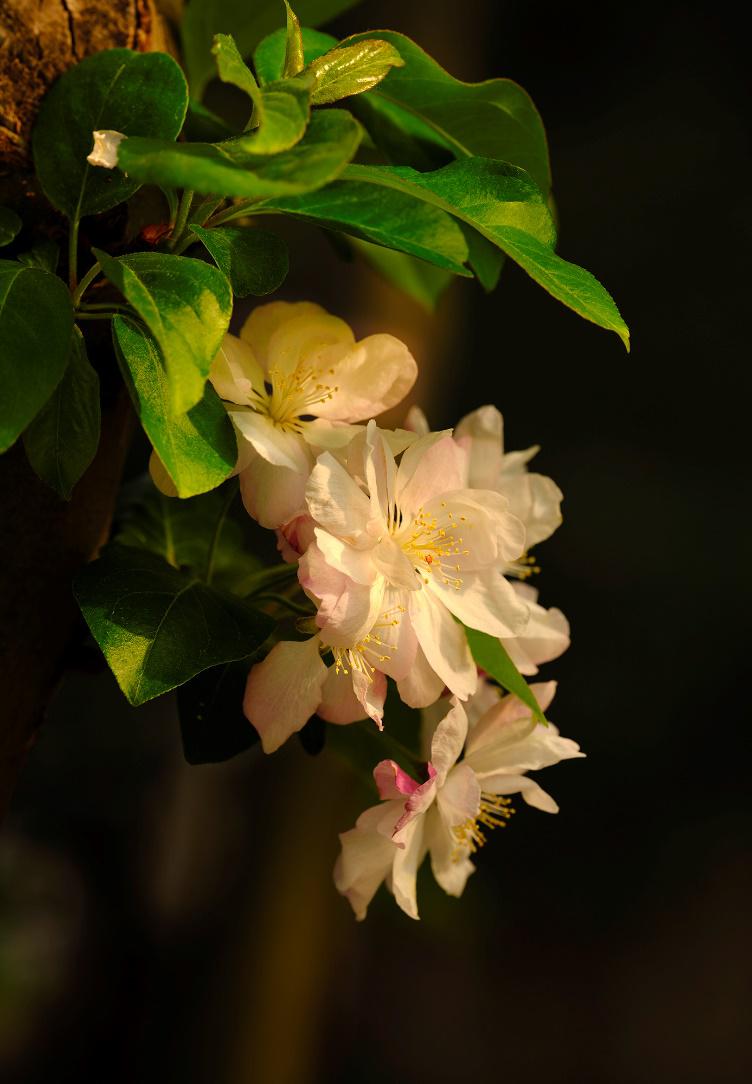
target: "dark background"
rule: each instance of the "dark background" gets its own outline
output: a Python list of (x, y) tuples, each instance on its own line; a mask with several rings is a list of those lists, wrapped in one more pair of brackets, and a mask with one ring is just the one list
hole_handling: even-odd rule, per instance
[(412, 35), (453, 73), (470, 81), (507, 74), (529, 89), (547, 124), (561, 228), (560, 253), (592, 270), (613, 293), (632, 329), (633, 351), (627, 356), (616, 337), (577, 319), (511, 266), (490, 298), (468, 283), (455, 283), (433, 320), (363, 270), (343, 267), (325, 242), (301, 230), (285, 298), (311, 297), (350, 319), (360, 333), (386, 329), (406, 337), (424, 370), (417, 396), (439, 428), (486, 401), (503, 409), (509, 449), (544, 445), (536, 464), (565, 491), (565, 525), (540, 550), (542, 601), (561, 607), (573, 622), (574, 646), (545, 672), (561, 680), (552, 718), (589, 756), (548, 770), (541, 780), (562, 805), (558, 818), (525, 809), (485, 847), (462, 901), (445, 898), (426, 875), (420, 882), (421, 923), (411, 923), (383, 892), (359, 926), (328, 880), (337, 840), (369, 798), (329, 750), (312, 760), (294, 742), (268, 761), (254, 750), (227, 765), (189, 769), (183, 764), (172, 704), (127, 708), (107, 674), (72, 674), (57, 698), (19, 790), (0, 856), (0, 1078), (16, 1084), (53, 1081), (341, 1084), (489, 1079), (552, 1084), (728, 1084), (750, 1080), (750, 888), (744, 666), (747, 654), (749, 570), (741, 534), (747, 516), (749, 166), (745, 37), (724, 5), (588, 5), (370, 0), (336, 23), (338, 33), (385, 25)]

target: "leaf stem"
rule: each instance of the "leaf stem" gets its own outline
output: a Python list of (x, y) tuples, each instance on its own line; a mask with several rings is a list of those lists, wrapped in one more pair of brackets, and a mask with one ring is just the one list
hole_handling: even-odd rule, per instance
[(259, 200), (248, 200), (225, 209), (212, 217), (205, 224), (208, 228), (212, 228), (232, 219), (244, 216), (252, 213), (252, 209), (258, 205)]
[(80, 283), (74, 290), (72, 299), (74, 307), (78, 307), (85, 292), (89, 286), (101, 272), (101, 268), (99, 263), (95, 262), (89, 270), (85, 274)]
[(185, 189), (182, 194), (174, 227), (168, 247), (172, 252), (181, 239), (185, 229), (194, 195), (194, 191)]
[(76, 291), (77, 279), (78, 241), (80, 220), (77, 213), (70, 224), (68, 243), (69, 285), (71, 292)]
[(108, 320), (113, 318), (120, 314), (114, 311), (102, 312), (94, 312), (80, 311), (80, 310), (75, 313), (75, 320)]
[(230, 508), (238, 492), (237, 484), (228, 486), (228, 495), (217, 519), (207, 555), (205, 575), (205, 583), (210, 584), (213, 576), (216, 551), (219, 539)]
[(111, 311), (124, 311), (130, 314), (135, 311), (129, 306), (115, 302), (99, 303), (84, 303), (79, 303), (78, 311), (82, 312)]
[(297, 576), (298, 569), (297, 564), (283, 564), (250, 573), (243, 582), (238, 584), (235, 589), (235, 593), (247, 599), (254, 597), (256, 593), (278, 580), (288, 578), (292, 576)]
[(306, 607), (289, 599), (282, 595), (268, 592), (270, 593), (260, 593), (253, 596), (254, 602), (265, 601), (273, 602), (280, 606), (284, 606), (291, 612), (308, 618), (315, 616), (315, 611), (310, 605)]

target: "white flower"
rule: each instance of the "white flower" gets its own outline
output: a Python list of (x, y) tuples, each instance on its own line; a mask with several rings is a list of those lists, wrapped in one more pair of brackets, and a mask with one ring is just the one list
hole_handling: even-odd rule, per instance
[[(454, 430), (454, 439), (468, 452), (467, 463), (466, 485), (472, 488), (495, 490), (509, 499), (510, 509), (525, 525), (527, 549), (531, 548), (551, 535), (562, 522), (560, 508), (562, 493), (553, 481), (545, 476), (528, 472), (527, 463), (539, 452), (539, 446), (533, 446), (523, 451), (505, 453), (503, 445), (503, 417), (495, 406), (486, 405), (463, 417)], [(406, 427), (419, 434), (428, 433), (428, 425), (423, 412), (414, 406), (407, 414)], [(516, 570), (524, 575), (526, 571), (524, 565)]]
[[(494, 696), (489, 705), (488, 686), (482, 690), (487, 707), (468, 735), (468, 715), (456, 699), (433, 733), (427, 781), (419, 785), (393, 761), (382, 761), (373, 772), (383, 803), (364, 811), (353, 829), (340, 835), (342, 848), (333, 873), (337, 889), (348, 898), (358, 919), (362, 919), (379, 885), (385, 881), (403, 912), (417, 919), (416, 874), (424, 858), (429, 853), (434, 877), (448, 894), (459, 897), (474, 866), (469, 857), (486, 842), (487, 831), (506, 824), (512, 812), (509, 796), (518, 792), (529, 805), (548, 812), (558, 812), (557, 804), (526, 773), (582, 754), (574, 741), (560, 737), (556, 727), (536, 724), (529, 709), (513, 696)], [(554, 683), (531, 687), (544, 711), (556, 690)]]
[(111, 169), (116, 167), (118, 163), (118, 149), (121, 142), (127, 137), (122, 133), (112, 130), (93, 131), (94, 142), (93, 149), (87, 157), (87, 162), (93, 165)]
[(517, 595), (527, 603), (530, 611), (530, 618), (524, 632), (519, 636), (511, 638), (500, 638), (507, 652), (521, 674), (531, 676), (538, 674), (538, 666), (557, 658), (566, 651), (570, 643), (570, 629), (568, 620), (562, 612), (555, 608), (546, 609), (538, 603), (538, 590), (528, 584), (517, 582), (512, 585)]
[(376, 334), (357, 343), (348, 324), (311, 302), (275, 302), (257, 307), (243, 326), (239, 338), (227, 334), (209, 375), (213, 386), (225, 403), (239, 436), (240, 455), (238, 464), (242, 496), (248, 512), (263, 526), (278, 528), (305, 510), (305, 486), (317, 453), (321, 448), (336, 449), (346, 445), (358, 430), (353, 424), (370, 418), (399, 403), (414, 384), (418, 367), (406, 346), (389, 334)]
[[(319, 600), (317, 623), (330, 644), (353, 644), (371, 630), (377, 615), (400, 608), (403, 615), (379, 667), (397, 680), (401, 697), (413, 707), (433, 703), (445, 686), (462, 699), (471, 695), (477, 685), (477, 673), (460, 622), (498, 637), (514, 637), (525, 631), (530, 610), (501, 572), (524, 551), (524, 530), (518, 518), (510, 513), (508, 500), (496, 492), (468, 489), (465, 484), (465, 454), (447, 433), (430, 434), (414, 442), (403, 454), (399, 466), (383, 434), (370, 421), (360, 449), (354, 440), (347, 468), (328, 452), (319, 456), (306, 489), (308, 511), (315, 523), (315, 550), (310, 546), (301, 562), (299, 580), (310, 596)], [(333, 572), (339, 574), (334, 584), (328, 581)]]

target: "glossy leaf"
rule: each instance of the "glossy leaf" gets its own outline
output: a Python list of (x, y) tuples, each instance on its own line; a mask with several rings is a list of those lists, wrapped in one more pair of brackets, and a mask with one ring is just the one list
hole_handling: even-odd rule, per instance
[(217, 489), (189, 499), (179, 500), (160, 493), (147, 476), (127, 486), (118, 511), (118, 526), (113, 540), (125, 545), (146, 549), (160, 556), (170, 564), (232, 593), (246, 595), (264, 568), (257, 554), (260, 530), (243, 510), (237, 479), (230, 479)]
[(31, 249), (18, 255), (18, 260), (26, 266), (38, 268), (56, 274), (59, 258), (59, 247), (56, 242), (49, 239), (42, 239), (33, 245)]
[(232, 425), (222, 404), (210, 384), (205, 384), (201, 400), (185, 413), (174, 413), (171, 409), (171, 388), (163, 356), (154, 338), (134, 322), (123, 317), (113, 319), (113, 337), (119, 362), (144, 429), (181, 497), (191, 497), (215, 488), (223, 482), (234, 468), (237, 458), (237, 444)]
[(182, 415), (202, 400), (205, 385), (211, 365), (229, 325), (232, 303), (229, 283), (221, 272), (207, 263), (186, 257), (144, 251), (115, 259), (96, 248), (94, 253), (108, 279), (117, 287), (143, 320), (159, 346), (165, 365), (167, 409)]
[(630, 345), (630, 335), (629, 330), (610, 294), (590, 272), (563, 259), (532, 236), (514, 228), (506, 228), (499, 242), (504, 251), (538, 283), (554, 297), (584, 318), (601, 327), (616, 333), (629, 351)]
[(248, 152), (245, 136), (219, 144), (170, 143), (136, 138), (125, 140), (120, 147), (119, 166), (142, 182), (177, 187), (188, 187), (201, 193), (260, 200), (311, 191), (323, 186), (337, 177), (355, 154), (360, 140), (361, 129), (347, 111), (333, 109), (314, 113), (304, 137), (288, 151), (274, 155), (256, 155)]
[(397, 49), (390, 42), (376, 38), (365, 39), (353, 44), (341, 46), (314, 60), (308, 69), (315, 79), (312, 95), (313, 105), (329, 104), (344, 98), (363, 93), (378, 85), (393, 68), (400, 67), (404, 64)]
[[(526, 170), (545, 194), (551, 184), (546, 135), (541, 119), (530, 97), (519, 85), (508, 79), (495, 79), (475, 84), (464, 83), (450, 75), (408, 37), (391, 31), (379, 31), (377, 36), (394, 45), (405, 64), (393, 69), (379, 87), (358, 101), (358, 114), (381, 148), (396, 151), (396, 162), (430, 169), (432, 155), (446, 151), (456, 157), (477, 156), (506, 161)], [(344, 39), (343, 47), (373, 37), (373, 32)]]
[(398, 251), (392, 250), (360, 240), (352, 239), (351, 244), (356, 252), (386, 280), (412, 298), (429, 311), (434, 311), (439, 298), (452, 280), (452, 273)]
[(73, 324), (73, 311), (69, 292), (61, 280), (45, 271), (13, 261), (0, 260), (0, 395), (0, 453), (6, 451), (26, 428), (46, 402), (62, 378), (66, 368)]
[(479, 668), (483, 670), (509, 692), (513, 694), (533, 711), (534, 716), (547, 726), (547, 721), (527, 683), (508, 654), (501, 641), (485, 633), (466, 627), (467, 640), (473, 657)]
[(284, 79), (260, 90), (252, 73), (240, 56), (233, 40), (229, 35), (217, 34), (213, 49), (217, 62), (220, 77), (224, 82), (233, 84), (249, 96), (253, 106), (246, 135), (237, 141), (238, 146), (254, 154), (277, 154), (295, 145), (303, 137), (310, 115), (310, 91), (313, 85), (313, 76), (302, 79)]
[(78, 572), (74, 582), (74, 594), (85, 619), (128, 701), (137, 706), (184, 683), (205, 669), (249, 656), (261, 646), (273, 629), (274, 621), (242, 601), (177, 570), (150, 552), (115, 544), (106, 547), (99, 559)]
[[(282, 19), (282, 5), (278, 0), (192, 0), (187, 7), (181, 26), (183, 49), (193, 96), (200, 99), (213, 72), (210, 51), (213, 35), (219, 32), (233, 35), (241, 56), (249, 56), (262, 39), (280, 26)], [(358, 0), (297, 0), (294, 6), (300, 22), (309, 26), (319, 25), (353, 6)]]
[[(253, 62), (258, 80), (263, 85), (283, 78), (286, 52), (286, 30), (280, 29), (268, 35), (260, 42), (253, 54)], [(302, 27), (303, 60), (306, 66), (338, 45), (338, 40), (332, 36), (308, 27)]]
[(235, 296), (244, 297), (251, 295), (263, 296), (276, 290), (286, 278), (289, 267), (289, 258), (286, 244), (278, 235), (262, 229), (229, 227), (208, 229), (195, 226), (191, 230), (211, 254), (218, 266), (229, 279)]
[(464, 264), (468, 257), (467, 243), (457, 222), (448, 214), (424, 200), (408, 197), (398, 191), (357, 180), (336, 181), (317, 191), (300, 196), (267, 201), (259, 206), (258, 213), (274, 212), (296, 217), (316, 225), (409, 254), (459, 275), (470, 276)]
[(455, 216), (501, 248), (505, 228), (514, 227), (531, 235), (545, 245), (553, 246), (555, 239), (555, 229), (546, 203), (539, 189), (524, 172), (509, 164), (480, 158), (458, 160), (430, 173), (421, 173), (408, 167), (368, 166), (349, 166), (343, 178), (391, 188), (416, 200), (423, 200)]
[(348, 166), (338, 183), (343, 191), (352, 182), (360, 190), (369, 185), (393, 193), (389, 200), (391, 214), (408, 218), (410, 204), (418, 205), (424, 201), (434, 207), (451, 213), (498, 247), (553, 296), (586, 319), (616, 333), (629, 349), (629, 331), (610, 295), (590, 273), (560, 258), (553, 250), (554, 230), (550, 214), (540, 192), (521, 171), (505, 163), (476, 158), (457, 161), (431, 173), (420, 173), (407, 167)]
[(285, 78), (293, 77), (301, 72), (305, 66), (304, 51), (300, 21), (287, 0), (284, 0), (286, 12), (285, 53), (283, 67), (283, 74)]
[(27, 457), (36, 474), (62, 498), (69, 501), (74, 487), (96, 454), (100, 432), (100, 413), (99, 380), (88, 359), (82, 333), (74, 327), (71, 339), (69, 360), (63, 377), (50, 398), (25, 432), (23, 439)]
[(110, 129), (132, 136), (146, 136), (173, 141), (180, 131), (187, 107), (187, 86), (180, 67), (170, 56), (162, 53), (138, 53), (125, 49), (114, 49), (93, 54), (62, 75), (44, 99), (33, 134), (32, 143), (37, 176), (48, 199), (71, 219), (108, 210), (133, 195), (140, 182), (121, 173), (90, 166), (86, 159), (92, 148), (92, 131)]
[(0, 247), (10, 244), (21, 230), (22, 226), (22, 221), (12, 209), (0, 206)]
[(206, 670), (177, 689), (178, 712), (185, 760), (192, 765), (223, 762), (247, 750), (259, 741), (259, 735), (244, 715), (242, 705), (251, 660), (242, 660)]
[(251, 100), (256, 114), (256, 124), (260, 123), (263, 119), (263, 107), (261, 91), (253, 74), (243, 60), (231, 35), (219, 33), (214, 36), (211, 52), (215, 59), (219, 78), (224, 82), (235, 86), (248, 96)]

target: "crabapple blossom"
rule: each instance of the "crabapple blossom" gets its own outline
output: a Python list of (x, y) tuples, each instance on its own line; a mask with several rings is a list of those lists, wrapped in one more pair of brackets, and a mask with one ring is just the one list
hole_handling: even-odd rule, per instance
[[(482, 689), (483, 710), (470, 730), (464, 706), (455, 698), (432, 734), (426, 781), (419, 783), (391, 760), (380, 761), (373, 773), (383, 803), (366, 810), (358, 819), (354, 828), (341, 834), (341, 851), (334, 870), (335, 887), (347, 897), (358, 919), (364, 918), (369, 904), (381, 882), (386, 882), (402, 911), (417, 919), (416, 874), (427, 853), (437, 882), (449, 895), (460, 896), (474, 867), (470, 856), (486, 843), (488, 831), (506, 824), (513, 812), (509, 795), (520, 794), (527, 804), (549, 813), (559, 811), (553, 799), (526, 773), (583, 754), (576, 743), (560, 736), (554, 725), (543, 726), (534, 720), (530, 709), (514, 696), (503, 696), (485, 683)], [(543, 711), (555, 693), (555, 682), (531, 687)]]
[(445, 686), (462, 700), (474, 692), (478, 676), (460, 623), (499, 637), (514, 637), (525, 631), (531, 610), (501, 573), (524, 552), (524, 526), (509, 509), (509, 500), (497, 492), (466, 487), (466, 452), (446, 433), (431, 433), (415, 441), (403, 452), (399, 464), (380, 430), (371, 421), (344, 465), (328, 451), (319, 456), (306, 489), (307, 509), (315, 525), (315, 550), (310, 545), (300, 565), (299, 581), (310, 596), (318, 600), (317, 624), (330, 643), (356, 643), (371, 630), (377, 614), (400, 607), (402, 616), (378, 667), (397, 681), (403, 701), (419, 708), (435, 701)]
[(264, 527), (278, 528), (304, 510), (306, 484), (318, 450), (345, 446), (358, 430), (354, 423), (369, 419), (400, 402), (413, 386), (418, 369), (407, 347), (390, 334), (375, 334), (357, 342), (348, 324), (311, 302), (288, 303), (279, 301), (256, 307), (244, 324), (239, 338), (227, 333), (211, 369), (210, 380), (227, 407), (239, 439), (238, 469), (243, 500), (248, 512)]

